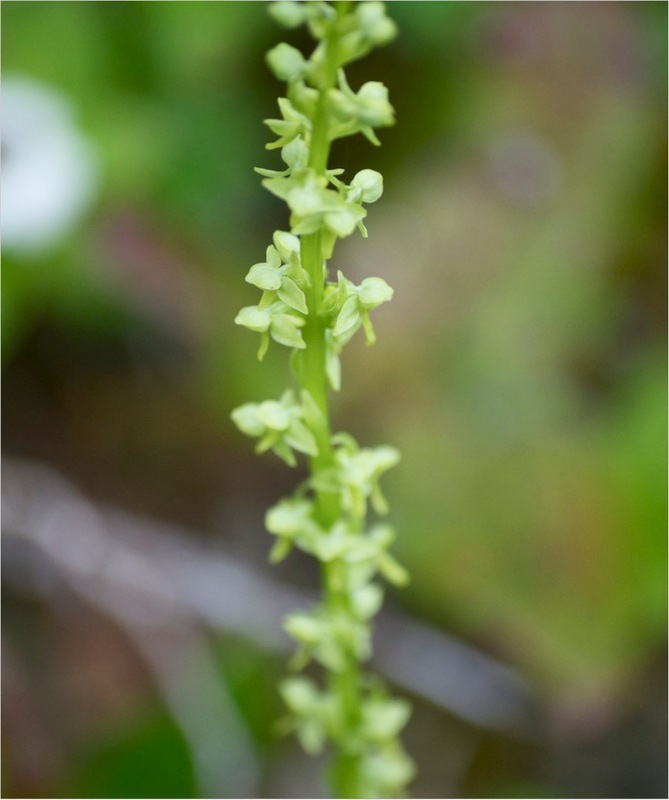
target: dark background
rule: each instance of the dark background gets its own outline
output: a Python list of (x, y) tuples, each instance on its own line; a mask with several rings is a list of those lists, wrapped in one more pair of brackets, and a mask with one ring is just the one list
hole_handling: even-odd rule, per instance
[[(405, 743), (421, 768), (411, 792), (420, 797), (666, 797), (666, 3), (540, 3), (392, 2), (388, 9), (401, 28), (397, 41), (347, 70), (351, 86), (382, 79), (398, 114), (377, 150), (360, 137), (336, 143), (331, 165), (381, 170), (386, 194), (368, 213), (369, 240), (354, 236), (337, 247), (332, 264), (354, 279), (380, 274), (395, 288), (395, 300), (375, 313), (378, 344), (369, 350), (356, 337), (344, 354), (343, 391), (333, 399), (335, 425), (368, 444), (389, 443), (402, 449), (403, 462), (383, 480), (398, 534), (395, 552), (413, 573), (410, 588), (390, 596), (389, 605), (512, 668), (532, 706), (532, 723), (495, 730), (417, 696)], [(3, 468), (8, 522), (3, 553), (3, 760), (5, 797), (324, 796), (315, 767), (275, 730), (281, 707), (275, 691), (286, 657), (260, 635), (176, 615), (149, 636), (95, 570), (127, 578), (134, 568), (114, 548), (142, 540), (142, 520), (179, 526), (175, 537), (298, 589), (316, 586), (316, 568), (296, 555), (278, 569), (267, 567), (263, 511), (301, 479), (270, 454), (259, 459), (228, 419), (235, 404), (279, 396), (290, 380), (284, 349), (274, 346), (261, 366), (255, 360), (256, 337), (231, 322), (240, 306), (255, 302), (257, 291), (242, 280), (251, 264), (262, 260), (274, 229), (287, 227), (286, 208), (262, 188), (252, 166), (279, 167), (261, 119), (275, 115), (281, 87), (264, 66), (264, 51), (283, 39), (306, 46), (301, 32), (284, 33), (268, 19), (265, 3), (3, 2), (3, 80), (19, 74), (40, 81), (70, 99), (79, 129), (97, 152), (98, 190), (53, 244), (34, 253), (7, 237), (3, 254)], [(212, 685), (222, 711), (190, 719), (178, 696)], [(94, 570), (81, 554), (91, 524), (105, 532)], [(160, 562), (162, 528), (144, 552), (149, 564)], [(429, 669), (449, 677), (449, 660), (437, 654)], [(466, 671), (454, 681), (458, 697), (471, 692)], [(4, 169), (12, 167), (12, 145), (3, 140)], [(122, 508), (134, 525), (112, 524)], [(201, 764), (218, 762), (220, 769), (212, 779)], [(181, 662), (179, 695), (170, 668)]]

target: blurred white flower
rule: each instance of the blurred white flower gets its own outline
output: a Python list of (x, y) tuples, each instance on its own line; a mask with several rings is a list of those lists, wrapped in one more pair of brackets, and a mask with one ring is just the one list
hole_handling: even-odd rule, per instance
[(91, 145), (77, 126), (72, 105), (64, 96), (49, 86), (21, 76), (2, 76), (2, 157), (1, 212), (2, 246), (8, 251), (27, 256), (41, 254), (55, 247), (73, 227), (93, 201), (98, 183), (98, 158)]

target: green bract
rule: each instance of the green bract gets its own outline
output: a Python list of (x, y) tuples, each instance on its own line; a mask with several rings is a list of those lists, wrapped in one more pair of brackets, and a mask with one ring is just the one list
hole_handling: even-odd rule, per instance
[(376, 202), (383, 194), (383, 175), (372, 169), (362, 169), (346, 182), (343, 169), (327, 167), (331, 141), (357, 132), (379, 145), (374, 129), (394, 123), (394, 113), (384, 84), (370, 80), (355, 90), (349, 86), (343, 67), (393, 38), (397, 30), (381, 2), (272, 2), (270, 12), (276, 20), (290, 29), (305, 23), (317, 43), (309, 59), (293, 46), (282, 42), (270, 50), (266, 60), (275, 77), (288, 83), (287, 96), (278, 99), (280, 117), (264, 121), (275, 137), (266, 148), (279, 150), (285, 169), (257, 168), (265, 187), (288, 205), (290, 231), (276, 231), (263, 259), (250, 267), (245, 280), (262, 292), (256, 304), (241, 309), (234, 322), (260, 334), (259, 358), (263, 358), (271, 339), (291, 349), (291, 364), (300, 392), (288, 388), (279, 399), (245, 403), (231, 413), (239, 430), (257, 440), (256, 452), (271, 450), (292, 467), (300, 454), (306, 457), (310, 475), (293, 496), (282, 500), (267, 511), (265, 525), (274, 538), (270, 561), (279, 562), (296, 547), (322, 564), (323, 599), (311, 609), (288, 615), (284, 627), (300, 646), (291, 664), (297, 671), (313, 660), (323, 668), (323, 685), (299, 675), (282, 682), (281, 693), (291, 715), (288, 723), (307, 752), (318, 754), (329, 741), (333, 748), (332, 782), (340, 797), (402, 796), (414, 770), (397, 737), (410, 716), (407, 703), (390, 698), (379, 680), (363, 673), (361, 664), (371, 655), (372, 637), (371, 621), (383, 603), (381, 579), (402, 587), (409, 576), (388, 551), (395, 535), (391, 526), (368, 520), (368, 512), (384, 516), (389, 507), (379, 485), (383, 474), (399, 462), (399, 452), (390, 446), (362, 447), (348, 434), (331, 435), (327, 387), (341, 388), (340, 352), (361, 327), (368, 345), (376, 340), (369, 313), (393, 297), (393, 290), (382, 277), (366, 277), (358, 286), (337, 270), (336, 281), (328, 280), (327, 264), (337, 240), (358, 231), (365, 237), (366, 204)]

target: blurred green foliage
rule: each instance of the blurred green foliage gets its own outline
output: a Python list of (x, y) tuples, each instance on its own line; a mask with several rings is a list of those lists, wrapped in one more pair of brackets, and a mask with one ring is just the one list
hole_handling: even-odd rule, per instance
[(189, 756), (179, 731), (173, 720), (163, 712), (156, 712), (145, 719), (128, 726), (113, 738), (108, 734), (108, 741), (83, 760), (84, 766), (62, 796), (74, 796), (84, 798), (108, 797), (121, 798), (150, 797), (177, 798), (190, 798), (198, 796)]
[[(390, 9), (402, 32), (394, 46), (373, 55), (350, 83), (379, 78), (388, 85), (399, 123), (382, 136), (383, 148), (342, 143), (333, 157), (353, 170), (371, 166), (386, 174), (386, 194), (370, 223), (370, 241), (349, 241), (341, 257), (359, 277), (379, 273), (397, 290), (392, 306), (378, 313), (378, 345), (371, 351), (353, 342), (336, 405), (336, 423), (366, 441), (387, 440), (402, 449), (403, 463), (386, 482), (399, 532), (398, 554), (414, 574), (412, 586), (396, 601), (523, 670), (558, 714), (578, 699), (585, 715), (603, 699), (614, 719), (665, 643), (666, 635), (666, 66), (666, 4), (394, 3)], [(283, 490), (280, 466), (250, 467), (253, 457), (227, 421), (230, 408), (255, 396), (273, 396), (285, 383), (286, 363), (274, 352), (260, 371), (255, 360), (256, 340), (231, 324), (235, 313), (254, 293), (242, 280), (250, 264), (260, 260), (274, 228), (286, 227), (280, 205), (261, 188), (252, 166), (274, 167), (261, 120), (274, 114), (278, 86), (263, 65), (264, 51), (279, 39), (262, 3), (57, 2), (4, 2), (2, 72), (25, 74), (64, 92), (75, 103), (79, 122), (98, 150), (103, 175), (98, 201), (57, 249), (34, 259), (5, 251), (2, 274), (5, 448), (48, 460), (85, 478), (95, 464), (104, 499), (122, 499), (157, 513), (212, 526), (220, 518), (253, 520), (261, 560), (268, 545), (259, 524), (260, 511)], [(197, 791), (173, 724), (157, 718), (136, 727), (83, 765), (74, 785), (80, 796), (192, 796)], [(272, 746), (264, 727), (276, 714), (272, 663), (232, 646), (223, 672), (259, 748)], [(122, 431), (142, 431), (130, 451), (121, 450)], [(506, 791), (520, 797), (518, 786), (536, 783), (514, 776)], [(473, 782), (489, 793), (501, 779)], [(44, 439), (67, 418), (73, 426)], [(162, 496), (167, 463), (174, 473)], [(241, 493), (249, 508), (234, 506)]]

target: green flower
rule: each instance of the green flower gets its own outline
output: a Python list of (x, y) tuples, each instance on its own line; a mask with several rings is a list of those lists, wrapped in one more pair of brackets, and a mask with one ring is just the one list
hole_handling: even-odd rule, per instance
[(368, 753), (363, 760), (361, 770), (362, 774), (361, 791), (367, 797), (388, 797), (405, 796), (403, 789), (414, 776), (416, 770), (413, 762), (400, 747), (396, 740), (383, 744), (385, 745)]
[(312, 755), (317, 755), (322, 751), (330, 725), (332, 701), (332, 697), (320, 690), (311, 679), (301, 676), (296, 676), (283, 681), (280, 686), (280, 692), (285, 703), (293, 715), (293, 726), (302, 745), (306, 752)]
[(282, 115), (282, 119), (278, 119), (272, 118), (264, 120), (265, 124), (280, 138), (275, 141), (266, 145), (266, 149), (274, 149), (285, 146), (298, 136), (306, 137), (311, 130), (312, 126), (311, 119), (293, 107), (289, 99), (285, 98), (278, 98), (278, 104)]
[(391, 42), (397, 34), (397, 27), (395, 22), (386, 15), (384, 3), (368, 1), (357, 5), (354, 12), (362, 32), (369, 42), (376, 46), (382, 46)]
[(285, 43), (280, 43), (266, 54), (267, 63), (274, 74), (279, 80), (287, 81), (291, 81), (299, 79), (305, 76), (309, 70), (309, 63), (298, 49)]
[(371, 654), (369, 629), (366, 623), (345, 612), (335, 612), (319, 607), (310, 612), (298, 612), (288, 615), (284, 622), (284, 629), (302, 646), (304, 655), (314, 658), (324, 666), (336, 672), (345, 671), (348, 667), (349, 659), (351, 655), (360, 660), (367, 659)]
[(350, 201), (340, 192), (327, 188), (328, 177), (318, 177), (310, 170), (302, 170), (297, 174), (286, 177), (277, 176), (268, 178), (262, 183), (268, 190), (286, 201), (292, 213), (290, 218), (291, 232), (295, 235), (307, 235), (321, 230), (331, 238), (330, 251), (335, 238), (341, 238), (350, 235), (364, 218), (367, 212), (359, 203)]
[(364, 568), (357, 574), (353, 571), (349, 576), (352, 588), (364, 586), (377, 570), (387, 582), (399, 587), (407, 586), (409, 579), (408, 571), (387, 551), (395, 538), (395, 532), (391, 526), (384, 524), (375, 524), (365, 535), (360, 537), (355, 548), (351, 549), (345, 556), (345, 560), (351, 565), (359, 565)]
[(235, 318), (235, 323), (257, 332), (261, 332), (261, 342), (258, 352), (258, 359), (262, 360), (268, 348), (270, 336), (278, 343), (291, 348), (302, 349), (306, 348), (306, 344), (299, 329), (305, 325), (304, 317), (291, 313), (289, 308), (283, 301), (278, 301), (267, 307), (249, 306), (242, 308)]
[(383, 177), (379, 172), (369, 169), (364, 169), (356, 173), (351, 183), (347, 195), (348, 202), (358, 202), (371, 203), (376, 201), (381, 197), (383, 190)]
[[(281, 500), (266, 512), (265, 525), (274, 540), (269, 559), (278, 563), (295, 547), (312, 556), (322, 565), (325, 600), (310, 611), (290, 614), (284, 628), (300, 645), (291, 665), (297, 671), (314, 659), (326, 670), (322, 687), (309, 678), (295, 676), (282, 684), (281, 693), (290, 713), (283, 727), (295, 732), (307, 753), (319, 754), (329, 739), (335, 750), (334, 785), (339, 796), (399, 796), (414, 770), (397, 737), (409, 714), (406, 703), (390, 699), (383, 687), (355, 665), (371, 655), (371, 620), (381, 607), (384, 595), (379, 577), (398, 586), (407, 583), (407, 571), (388, 553), (395, 534), (388, 524), (365, 524), (369, 504), (378, 515), (388, 511), (379, 483), (384, 473), (400, 460), (395, 447), (362, 448), (347, 433), (331, 436), (325, 381), (338, 390), (341, 382), (340, 351), (361, 326), (369, 345), (375, 340), (369, 312), (391, 298), (394, 290), (381, 278), (369, 277), (356, 286), (339, 271), (336, 282), (327, 282), (327, 264), (337, 239), (351, 235), (357, 229), (365, 236), (366, 204), (376, 202), (383, 194), (383, 177), (376, 170), (362, 169), (347, 183), (340, 178), (344, 170), (327, 168), (331, 140), (359, 132), (378, 145), (375, 128), (394, 124), (394, 113), (384, 84), (370, 80), (353, 92), (342, 67), (395, 37), (396, 27), (380, 2), (337, 3), (282, 0), (270, 4), (271, 16), (290, 29), (306, 23), (317, 45), (308, 59), (291, 44), (281, 43), (267, 53), (267, 63), (276, 77), (287, 82), (287, 94), (278, 101), (280, 117), (264, 120), (275, 137), (266, 147), (279, 150), (285, 169), (257, 169), (267, 189), (287, 203), (290, 213), (290, 231), (276, 231), (263, 261), (252, 265), (245, 279), (262, 292), (258, 305), (242, 308), (234, 322), (261, 334), (259, 358), (263, 358), (271, 339), (291, 349), (291, 367), (301, 393), (288, 390), (277, 400), (243, 404), (232, 412), (232, 419), (242, 432), (256, 439), (256, 452), (271, 451), (294, 467), (299, 452), (309, 457), (310, 476), (291, 498)], [(341, 770), (341, 759), (355, 761), (355, 770)]]
[(289, 389), (284, 393), (279, 401), (270, 400), (259, 403), (247, 403), (232, 410), (231, 419), (243, 433), (259, 439), (255, 449), (258, 454), (271, 449), (290, 466), (295, 466), (297, 462), (293, 450), (312, 456), (319, 454), (315, 437), (304, 421), (305, 412), (303, 405), (297, 402), (293, 391)]
[(411, 709), (408, 703), (402, 700), (383, 697), (374, 697), (367, 700), (362, 709), (362, 727), (365, 738), (377, 741), (386, 741), (394, 739), (405, 726), (409, 718)]
[(305, 552), (313, 554), (315, 549), (313, 543), (318, 540), (322, 533), (320, 528), (313, 518), (314, 505), (312, 501), (302, 498), (290, 498), (282, 500), (267, 511), (265, 518), (265, 528), (277, 537), (275, 544), (270, 553), (270, 559), (271, 563), (277, 563), (284, 559), (296, 544)]
[(301, 135), (298, 135), (282, 147), (281, 152), (281, 157), (288, 166), (287, 169), (281, 171), (265, 169), (257, 167), (254, 170), (265, 177), (271, 178), (278, 177), (287, 177), (293, 173), (306, 168), (309, 154), (308, 148)]
[[(301, 268), (299, 260), (299, 250), (290, 250), (286, 260), (290, 263), (285, 263), (277, 247), (270, 245), (266, 252), (266, 261), (252, 266), (245, 279), (249, 283), (263, 290), (264, 294), (259, 305), (261, 311), (275, 302), (277, 298), (290, 308), (304, 314), (308, 313), (305, 294), (300, 285), (307, 286), (310, 281), (305, 271)], [(275, 240), (278, 234), (286, 233), (276, 231)], [(282, 241), (287, 241), (284, 236)], [(261, 322), (260, 317), (256, 321)]]
[(331, 289), (324, 297), (324, 313), (334, 315), (334, 323), (332, 331), (333, 344), (340, 349), (353, 336), (360, 326), (364, 328), (367, 345), (375, 344), (376, 339), (372, 324), (369, 318), (369, 312), (393, 297), (393, 290), (383, 278), (373, 277), (365, 278), (358, 287), (350, 281), (339, 271), (335, 294), (335, 285), (331, 284)]
[(372, 128), (390, 126), (394, 124), (394, 110), (388, 99), (388, 91), (384, 83), (373, 81), (364, 83), (357, 93), (352, 90), (347, 81), (344, 71), (340, 70), (338, 74), (338, 89), (331, 89), (327, 95), (328, 104), (333, 116), (329, 130), (330, 139), (336, 139), (359, 131), (375, 145), (380, 143)]
[(355, 519), (364, 520), (369, 499), (376, 514), (387, 514), (388, 507), (378, 483), (381, 476), (400, 461), (400, 453), (396, 448), (389, 446), (381, 446), (374, 448), (360, 448), (352, 436), (344, 432), (332, 437), (335, 466), (315, 474), (311, 482), (314, 488), (319, 491), (340, 493), (343, 510), (351, 514)]
[(279, 0), (278, 2), (274, 2), (269, 5), (269, 12), (274, 19), (280, 24), (287, 28), (293, 28), (297, 27), (305, 22), (308, 16), (308, 11), (305, 3), (301, 2), (286, 0)]
[(395, 37), (397, 30), (395, 23), (386, 16), (384, 3), (368, 1), (356, 4), (353, 13), (348, 20), (348, 31), (341, 36), (338, 50), (339, 62), (342, 66), (367, 54), (373, 47), (387, 44)]

